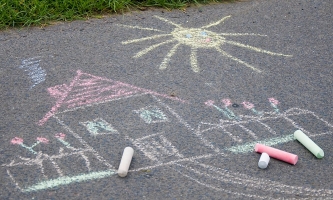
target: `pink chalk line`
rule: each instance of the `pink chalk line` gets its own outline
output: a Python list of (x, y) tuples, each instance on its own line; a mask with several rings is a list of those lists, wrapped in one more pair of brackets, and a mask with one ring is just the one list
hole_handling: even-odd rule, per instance
[(128, 97), (134, 94), (140, 93), (143, 94), (149, 94), (166, 98), (179, 101), (183, 103), (188, 102), (183, 100), (176, 97), (171, 97), (167, 95), (157, 93), (153, 91), (137, 87), (124, 83), (101, 77), (95, 76), (90, 74), (84, 73), (78, 70), (76, 76), (69, 85), (64, 84), (55, 86), (47, 89), (48, 91), (53, 98), (54, 96), (57, 100), (55, 104), (51, 109), (37, 124), (41, 126), (51, 117), (54, 116), (61, 107), (71, 108), (95, 103), (102, 103), (108, 100), (116, 99), (122, 97)]

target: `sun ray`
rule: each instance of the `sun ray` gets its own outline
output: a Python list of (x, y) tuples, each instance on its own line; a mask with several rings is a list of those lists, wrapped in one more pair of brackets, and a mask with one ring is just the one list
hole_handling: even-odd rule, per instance
[(197, 48), (191, 48), (191, 51), (190, 58), (192, 70), (195, 72), (199, 72), (199, 69), (197, 61)]
[(218, 47), (215, 49), (219, 52), (224, 56), (229, 58), (242, 64), (246, 66), (247, 67), (248, 67), (257, 72), (261, 73), (261, 70), (258, 69), (239, 59), (235, 57), (234, 57), (231, 55), (222, 50)]
[(166, 19), (159, 16), (155, 16), (157, 15), (153, 16), (163, 21), (173, 25), (179, 28), (183, 28), (183, 27), (177, 24)]
[(291, 57), (293, 56), (274, 52), (245, 44), (240, 42), (227, 39), (229, 37), (253, 36), (262, 37), (267, 37), (267, 35), (252, 33), (216, 33), (207, 29), (222, 24), (232, 15), (226, 16), (215, 22), (211, 22), (210, 24), (197, 28), (188, 28), (184, 27), (180, 24), (175, 23), (165, 17), (155, 16), (154, 17), (170, 25), (175, 27), (169, 32), (147, 27), (120, 25), (126, 28), (138, 29), (150, 31), (163, 32), (161, 33), (156, 33), (156, 35), (148, 36), (142, 38), (123, 41), (122, 44), (128, 44), (156, 40), (158, 43), (145, 47), (135, 54), (132, 58), (138, 58), (159, 47), (165, 44), (173, 43), (170, 50), (167, 53), (159, 65), (159, 69), (163, 70), (169, 67), (171, 58), (173, 57), (181, 45), (187, 46), (191, 49), (191, 53), (189, 57), (191, 67), (194, 72), (200, 72), (200, 67), (198, 61), (198, 49), (213, 49), (218, 51), (220, 55), (228, 59), (232, 60), (249, 68), (256, 72), (261, 73), (261, 70), (230, 54), (223, 50), (222, 45), (229, 44), (244, 49), (266, 54), (273, 56), (280, 56)]
[(128, 44), (138, 42), (149, 40), (150, 40), (162, 37), (169, 36), (172, 34), (159, 34), (161, 35), (156, 35), (148, 37), (142, 38), (131, 40), (123, 41), (122, 44)]
[(216, 35), (227, 36), (256, 36), (267, 37), (267, 35), (256, 34), (252, 33), (220, 33)]
[(225, 20), (231, 17), (231, 15), (227, 16), (218, 21), (202, 27), (200, 28), (203, 29), (218, 25), (224, 21)]
[(160, 66), (160, 69), (166, 69), (171, 57), (174, 55), (177, 49), (180, 45), (179, 43), (175, 45), (169, 52), (164, 59)]
[(167, 40), (167, 41), (156, 44), (144, 49), (144, 50), (141, 51), (136, 54), (133, 58), (138, 58), (144, 55), (150, 51), (162, 45), (173, 42), (176, 40), (174, 39), (170, 39), (172, 40)]
[(225, 43), (227, 43), (237, 46), (249, 49), (255, 51), (262, 53), (265, 53), (271, 55), (284, 56), (288, 57), (292, 57), (292, 55), (287, 55), (279, 53), (276, 53), (262, 49), (248, 45), (247, 45), (240, 43), (228, 40), (226, 40)]
[(148, 30), (159, 32), (166, 32), (161, 30), (150, 28), (146, 28), (138, 26), (132, 26), (120, 24), (115, 24), (118, 26), (129, 28), (135, 29)]

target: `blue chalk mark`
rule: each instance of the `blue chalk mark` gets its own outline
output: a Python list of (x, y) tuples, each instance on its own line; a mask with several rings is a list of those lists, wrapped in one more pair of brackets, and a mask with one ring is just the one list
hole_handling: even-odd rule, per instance
[(190, 34), (186, 34), (187, 39), (188, 38), (191, 38), (193, 36)]

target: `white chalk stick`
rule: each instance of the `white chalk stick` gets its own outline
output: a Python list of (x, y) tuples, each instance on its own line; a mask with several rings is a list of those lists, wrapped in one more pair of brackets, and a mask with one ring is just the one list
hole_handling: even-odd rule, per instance
[(258, 163), (258, 167), (262, 169), (268, 168), (267, 167), (270, 160), (270, 158), (268, 154), (266, 153), (262, 153)]
[(118, 169), (118, 174), (121, 178), (122, 177), (128, 176), (127, 175), (131, 162), (134, 152), (133, 148), (131, 147), (126, 147), (123, 152), (122, 158)]

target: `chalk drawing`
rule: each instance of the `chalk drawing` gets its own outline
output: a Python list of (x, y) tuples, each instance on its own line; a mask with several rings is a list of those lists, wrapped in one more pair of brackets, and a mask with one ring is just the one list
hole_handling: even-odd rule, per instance
[(279, 108), (278, 110), (277, 106), (279, 103), (279, 101), (273, 98), (268, 98), (269, 101), (271, 105), (274, 109), (276, 113), (279, 113)]
[(178, 151), (172, 144), (164, 135), (160, 133), (158, 134), (154, 134), (150, 135), (134, 140), (128, 137), (127, 138), (132, 141), (133, 144), (149, 158), (154, 161), (160, 163), (162, 162), (164, 158), (168, 158), (169, 157), (174, 156), (178, 158), (182, 158), (184, 156), (178, 152)]
[[(291, 129), (300, 129), (311, 137), (319, 137), (323, 135), (333, 134), (333, 125), (318, 116), (314, 112), (297, 108), (291, 108), (285, 111), (277, 111), (278, 101), (274, 98), (267, 99), (274, 111), (266, 112), (262, 111), (261, 115), (253, 111), (248, 115), (235, 114), (231, 109), (232, 101), (228, 99), (221, 99), (222, 106), (217, 106), (213, 100), (207, 100), (205, 104), (216, 109), (223, 114), (220, 120), (212, 122), (208, 115), (206, 120), (201, 120), (193, 126), (189, 123), (160, 97), (182, 103), (187, 102), (177, 98), (173, 98), (148, 90), (98, 77), (78, 71), (78, 74), (71, 83), (53, 87), (49, 89), (50, 94), (57, 99), (55, 104), (43, 119), (43, 124), (52, 116), (65, 130), (69, 134), (82, 144), (83, 148), (74, 147), (67, 139), (67, 135), (62, 132), (55, 133), (54, 138), (61, 146), (58, 153), (50, 155), (40, 151), (36, 153), (34, 158), (18, 156), (9, 163), (1, 165), (6, 168), (8, 175), (18, 189), (24, 192), (37, 191), (78, 182), (109, 177), (116, 174), (114, 167), (100, 155), (97, 151), (82, 138), (79, 133), (75, 132), (61, 120), (59, 115), (66, 115), (66, 112), (74, 112), (78, 109), (109, 102), (146, 95), (154, 99), (154, 105), (149, 105), (137, 110), (128, 110), (139, 115), (137, 120), (146, 122), (148, 127), (157, 121), (163, 120), (174, 121), (165, 125), (179, 123), (187, 129), (181, 134), (190, 134), (191, 138), (196, 138), (201, 147), (210, 149), (210, 153), (186, 157), (181, 152), (180, 146), (170, 138), (168, 132), (148, 133), (138, 138), (131, 138), (127, 133), (117, 132), (115, 134), (123, 134), (125, 140), (129, 140), (142, 156), (146, 156), (151, 161), (149, 165), (129, 170), (132, 174), (141, 170), (167, 166), (178, 172), (183, 176), (205, 187), (243, 197), (263, 199), (268, 197), (262, 195), (264, 191), (290, 195), (295, 194), (307, 197), (328, 197), (332, 195), (333, 191), (328, 189), (314, 189), (289, 185), (264, 179), (259, 179), (248, 175), (230, 171), (204, 163), (207, 158), (217, 157), (222, 158), (236, 154), (246, 154), (254, 151), (254, 144), (261, 143), (270, 146), (294, 141), (292, 134), (283, 134), (268, 125), (272, 122), (281, 124), (281, 118)], [(11, 171), (14, 166), (35, 166), (44, 178), (38, 182), (22, 184), (16, 180)], [(294, 116), (313, 117), (325, 125), (330, 131), (322, 133), (311, 133), (295, 120)], [(76, 158), (84, 159), (85, 173), (79, 174), (73, 172), (69, 176), (59, 163), (64, 158)], [(100, 117), (81, 123), (93, 133), (100, 133), (116, 129)], [(209, 137), (213, 132), (230, 138), (236, 143), (225, 144), (223, 140), (217, 140)], [(100, 163), (108, 168), (107, 170), (95, 169), (91, 163), (91, 156), (97, 159)], [(58, 177), (50, 179), (49, 170), (45, 170), (45, 163), (49, 163), (56, 170)], [(91, 95), (92, 86), (101, 90), (110, 92), (107, 87), (111, 88), (114, 95), (110, 97), (109, 93), (98, 93)], [(23, 138), (16, 137), (11, 140), (11, 144), (23, 146)], [(246, 101), (243, 104), (245, 109), (254, 109), (254, 104)], [(233, 185), (234, 189), (227, 190), (219, 186), (224, 183)], [(49, 139), (38, 137), (36, 143), (49, 143)], [(266, 135), (261, 139), (258, 130), (265, 131)], [(74, 99), (83, 97), (80, 101), (68, 102)], [(245, 134), (251, 137), (244, 137), (238, 133)], [(247, 186), (247, 190), (240, 189)], [(126, 130), (132, 128), (127, 126)], [(29, 150), (29, 147), (23, 147)]]
[(65, 136), (67, 136), (63, 133), (57, 133), (55, 136), (59, 142), (60, 141), (65, 147), (70, 148), (74, 148), (72, 147), (71, 146), (66, 140), (65, 142)]
[[(69, 85), (64, 84), (55, 86), (48, 89), (50, 95), (56, 98), (56, 103), (46, 115), (40, 120), (38, 124), (42, 125), (51, 117), (57, 113), (64, 112), (72, 111), (87, 106), (92, 106), (94, 105), (136, 96), (144, 95), (149, 94), (162, 97), (169, 99), (176, 100), (184, 103), (187, 102), (176, 97), (171, 97), (165, 94), (161, 94), (145, 89), (133, 86), (129, 84), (124, 83), (101, 77), (98, 77), (90, 74), (84, 73), (78, 70), (77, 75)], [(59, 110), (59, 108), (63, 108), (64, 110)]]
[(169, 121), (167, 117), (158, 107), (154, 106), (149, 106), (144, 108), (143, 108), (139, 110), (134, 110), (135, 113), (139, 114), (140, 118), (144, 120), (145, 122), (149, 124), (152, 123), (156, 123), (165, 122)]
[(45, 70), (38, 66), (41, 60), (38, 58), (42, 58), (39, 56), (37, 57), (35, 57), (23, 60), (19, 68), (22, 69), (27, 72), (33, 84), (30, 88), (31, 89), (42, 82), (45, 81), (46, 75), (46, 70)]
[(100, 118), (98, 118), (92, 121), (80, 122), (80, 124), (84, 125), (92, 136), (103, 135), (114, 134), (112, 133), (118, 134), (117, 130), (114, 129), (109, 123), (104, 120)]
[[(73, 178), (69, 177), (60, 178), (53, 180), (46, 180), (48, 181), (38, 183), (38, 184), (27, 189), (20, 187), (11, 174), (10, 168), (17, 166), (36, 166), (37, 169), (39, 169), (41, 175), (44, 179), (48, 179), (48, 177), (45, 173), (44, 164), (48, 162), (51, 164), (58, 174), (59, 178), (60, 177), (64, 176), (64, 172), (58, 164), (57, 162), (65, 158), (71, 158), (76, 159), (79, 155), (85, 162), (85, 166), (88, 172), (92, 171), (91, 170), (89, 158), (84, 154), (90, 153), (95, 154), (94, 150), (87, 148), (76, 148), (72, 147), (69, 143), (65, 141), (65, 134), (61, 133), (57, 133), (55, 136), (69, 151), (65, 152), (60, 146), (58, 154), (51, 155), (41, 152), (41, 151), (34, 153), (37, 156), (34, 158), (28, 158), (20, 156), (17, 157), (21, 160), (19, 161), (12, 160), (9, 164), (3, 164), (2, 166), (8, 168), (7, 173), (11, 178), (17, 187), (23, 191), (27, 191), (38, 190), (38, 188), (48, 188), (53, 187), (58, 185), (69, 184), (69, 182), (61, 182), (61, 180), (69, 180), (73, 179), (72, 182), (79, 182), (85, 180), (94, 179), (95, 174), (98, 178), (101, 174), (92, 173), (84, 174)], [(15, 144), (23, 145), (23, 139), (15, 137), (10, 143)], [(37, 142), (35, 144), (39, 142), (44, 143), (48, 143), (49, 141), (48, 139), (39, 137)], [(32, 152), (33, 150), (28, 149)], [(109, 163), (107, 166), (110, 167)], [(28, 146), (24, 148), (29, 148)], [(101, 162), (104, 164), (106, 162)]]
[(234, 119), (239, 120), (241, 119), (233, 113), (233, 112), (227, 107), (231, 105), (231, 101), (228, 99), (223, 99), (222, 101), (225, 105), (224, 110), (213, 103), (216, 103), (212, 100), (209, 100), (205, 102), (206, 105), (212, 107), (216, 108), (216, 109), (222, 113), (224, 113), (222, 114), (230, 119)]
[[(194, 72), (199, 72), (200, 70), (197, 59), (198, 49), (212, 49), (217, 51), (223, 56), (239, 63), (257, 72), (261, 72), (261, 70), (256, 68), (249, 64), (229, 54), (221, 49), (220, 47), (226, 44), (228, 44), (261, 53), (264, 53), (269, 55), (290, 57), (293, 55), (287, 55), (280, 53), (276, 53), (259, 48), (233, 41), (226, 37), (245, 36), (255, 36), (266, 37), (267, 35), (256, 34), (252, 33), (217, 33), (212, 31), (206, 30), (211, 27), (216, 26), (222, 23), (231, 16), (224, 17), (216, 22), (211, 23), (205, 26), (198, 28), (186, 28), (169, 20), (159, 16), (154, 16), (158, 19), (176, 27), (168, 33), (159, 34), (142, 38), (123, 41), (122, 44), (129, 44), (143, 42), (150, 40), (160, 39), (164, 40), (152, 45), (140, 51), (133, 56), (135, 58), (139, 58), (150, 52), (155, 49), (166, 44), (172, 43), (174, 45), (164, 58), (160, 65), (159, 69), (166, 69), (169, 63), (171, 58), (176, 52), (180, 45), (185, 45), (191, 49), (190, 60), (191, 67)], [(166, 32), (161, 30), (152, 28), (147, 28), (136, 26), (118, 25), (127, 28), (153, 31), (160, 32)]]
[(91, 180), (103, 178), (105, 178), (113, 175), (117, 173), (116, 172), (115, 170), (106, 170), (108, 171), (89, 172), (91, 173), (76, 175), (78, 176), (66, 176), (60, 177), (56, 179), (53, 179), (45, 181), (39, 183), (26, 188), (22, 189), (23, 192), (29, 192), (41, 190), (55, 187), (63, 185), (67, 185), (69, 184), (81, 182)]
[(43, 143), (47, 144), (49, 141), (48, 139), (40, 137), (37, 137), (37, 142), (36, 142), (30, 146), (25, 146), (27, 145), (23, 144), (23, 139), (18, 137), (16, 137), (11, 140), (12, 145), (13, 144), (17, 144), (25, 148), (29, 151), (34, 154), (37, 154), (37, 152), (33, 150), (34, 147), (41, 143)]
[(259, 111), (259, 112), (255, 109), (253, 104), (249, 102), (242, 102), (242, 103), (244, 107), (245, 108), (250, 110), (257, 115), (262, 116), (263, 112), (261, 111)]
[[(177, 163), (176, 165), (182, 167), (182, 171), (175, 169), (183, 175), (193, 180), (197, 180), (197, 182), (210, 188), (241, 196), (251, 197), (257, 199), (267, 199), (267, 196), (257, 195), (256, 190), (261, 191), (270, 191), (293, 195), (297, 194), (302, 195), (313, 197), (326, 197), (333, 194), (333, 190), (325, 189), (315, 189), (304, 187), (291, 186), (274, 181), (258, 178), (235, 172), (231, 172), (220, 168), (198, 162), (188, 162), (188, 164), (181, 164)], [(252, 190), (254, 194), (238, 192), (239, 190), (238, 188), (234, 189), (237, 191), (230, 191), (222, 189), (217, 186), (224, 183), (232, 183), (236, 187), (247, 187), (247, 192)], [(193, 173), (199, 176), (207, 177), (207, 179), (203, 179), (203, 178), (199, 180), (192, 177)], [(221, 182), (216, 184), (216, 180), (217, 181)]]

